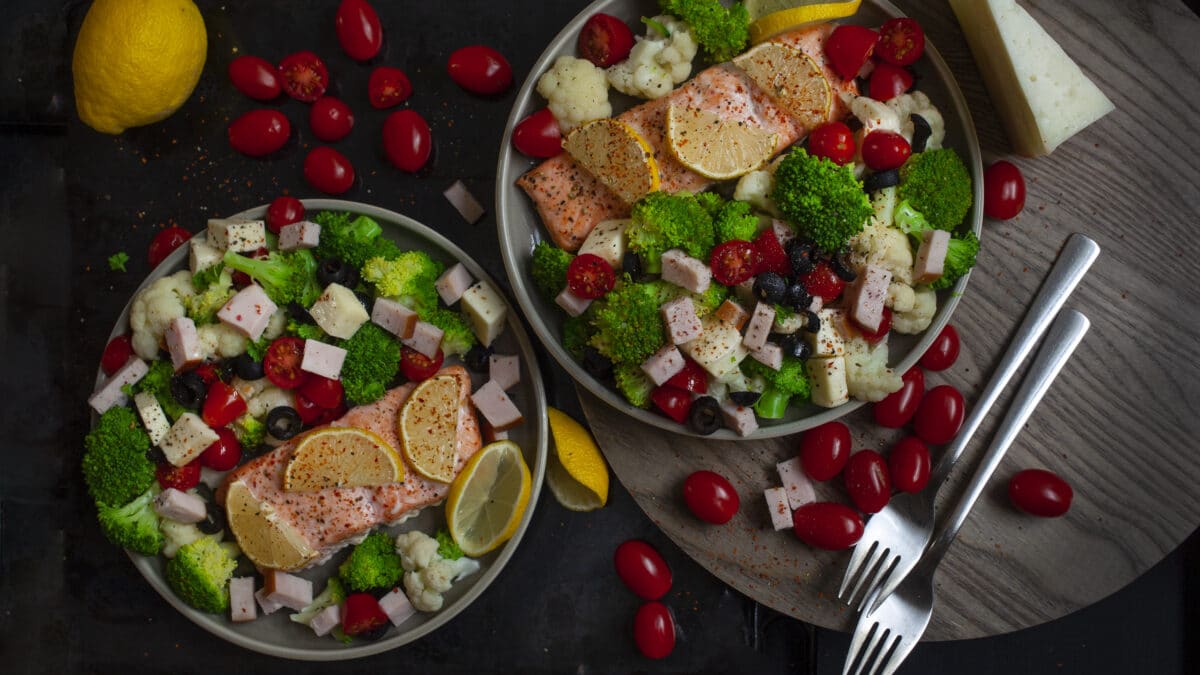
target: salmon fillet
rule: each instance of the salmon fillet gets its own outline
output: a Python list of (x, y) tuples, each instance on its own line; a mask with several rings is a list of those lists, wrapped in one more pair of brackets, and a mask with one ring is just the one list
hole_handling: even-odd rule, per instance
[[(281, 520), (293, 526), (309, 546), (320, 554), (309, 564), (318, 564), (344, 546), (352, 543), (376, 526), (396, 521), (417, 509), (440, 502), (446, 497), (450, 485), (423, 478), (404, 460), (406, 475), (404, 482), (372, 487), (333, 488), (312, 492), (288, 492), (283, 489), (284, 474), (297, 441), (293, 439), (262, 456), (237, 468), (228, 475), (217, 496), (222, 504), (229, 484), (242, 480), (255, 499), (270, 506)], [(409, 383), (392, 389), (379, 401), (351, 409), (330, 426), (361, 428), (372, 431), (390, 444), (403, 457), (402, 444), (395, 427), (399, 411), (417, 384)], [(439, 371), (438, 375), (452, 375), (460, 381), (460, 404), (456, 438), (455, 476), (461, 471), (467, 462), (482, 446), (479, 428), (470, 400), (471, 384), (470, 374), (461, 366), (450, 366)]]
[[(673, 104), (714, 113), (726, 120), (746, 122), (778, 135), (776, 155), (805, 136), (811, 129), (776, 104), (771, 97), (739, 69), (729, 62), (705, 69), (666, 96), (645, 102), (616, 116), (644, 137), (651, 147), (660, 172), (660, 191), (700, 191), (714, 182), (691, 171), (678, 162), (669, 150), (665, 132), (666, 111)], [(630, 207), (565, 153), (545, 161), (519, 178), (517, 183), (531, 198), (553, 243), (567, 251), (577, 250), (597, 223), (608, 219), (629, 217)], [(847, 113), (839, 94), (843, 92), (858, 93), (854, 81), (841, 79), (825, 60), (824, 42), (835, 26), (823, 24), (782, 34), (772, 39), (804, 51), (821, 67), (833, 90), (833, 103), (829, 119), (839, 119)]]

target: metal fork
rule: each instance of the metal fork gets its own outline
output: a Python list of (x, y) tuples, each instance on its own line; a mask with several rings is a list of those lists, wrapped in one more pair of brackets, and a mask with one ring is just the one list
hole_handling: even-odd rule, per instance
[[(932, 615), (934, 596), (933, 578), (938, 566), (992, 475), (1033, 411), (1088, 329), (1090, 321), (1075, 310), (1068, 310), (1054, 322), (1046, 340), (999, 428), (979, 467), (941, 532), (910, 573), (905, 576), (894, 592), (884, 597), (877, 607), (861, 616), (855, 629), (843, 673), (848, 675), (857, 659), (856, 675), (892, 675), (926, 631)], [(879, 593), (878, 589), (872, 596), (873, 601)]]
[(915, 565), (931, 539), (934, 526), (934, 506), (938, 491), (992, 406), (1098, 255), (1100, 248), (1093, 240), (1081, 234), (1072, 234), (1025, 317), (990, 381), (951, 445), (947, 447), (931, 476), (931, 484), (937, 487), (914, 494), (902, 493), (893, 497), (887, 507), (870, 517), (859, 543), (855, 546), (837, 596), (853, 607), (857, 596), (859, 609), (878, 587), (883, 589), (876, 598), (886, 597)]

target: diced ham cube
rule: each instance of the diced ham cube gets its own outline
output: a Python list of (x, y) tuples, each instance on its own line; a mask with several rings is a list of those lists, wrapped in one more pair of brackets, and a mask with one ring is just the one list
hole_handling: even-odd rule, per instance
[(950, 238), (950, 232), (942, 230), (926, 230), (923, 234), (922, 241), (915, 260), (913, 274), (913, 283), (918, 284), (929, 283), (942, 276), (944, 269), (944, 264)]
[(312, 603), (313, 595), (312, 582), (301, 577), (274, 570), (267, 570), (264, 575), (264, 589), (266, 598), (288, 608), (299, 611)]
[(674, 345), (666, 345), (652, 355), (642, 364), (641, 368), (656, 386), (660, 386), (684, 368), (686, 363), (682, 354)]
[(733, 327), (740, 332), (750, 315), (740, 304), (730, 299), (726, 299), (718, 308), (715, 312), (716, 318), (725, 323)]
[(777, 371), (782, 367), (783, 361), (783, 352), (782, 348), (779, 344), (771, 342), (767, 342), (760, 349), (750, 351), (751, 357), (770, 368)]
[(699, 337), (703, 330), (702, 322), (697, 315), (693, 301), (689, 296), (681, 296), (665, 303), (660, 308), (668, 334), (668, 338), (672, 344), (679, 345)]
[(662, 271), (661, 278), (665, 281), (681, 287), (693, 293), (701, 293), (706, 292), (711, 282), (712, 274), (707, 263), (691, 257), (679, 249), (670, 249), (661, 255)]
[(207, 513), (206, 501), (199, 496), (173, 488), (168, 488), (156, 496), (153, 501), (153, 507), (156, 513), (161, 517), (181, 523), (195, 523), (205, 520)]
[(338, 379), (347, 354), (346, 350), (339, 347), (315, 340), (307, 339), (305, 343), (301, 365), (301, 370), (334, 380)]
[(489, 378), (500, 386), (503, 390), (508, 390), (520, 382), (520, 360), (518, 355), (502, 355), (494, 354), (489, 357)]
[(159, 446), (169, 462), (174, 466), (183, 466), (195, 459), (209, 446), (221, 438), (197, 415), (190, 412), (185, 412), (174, 423)]
[(384, 298), (376, 298), (372, 310), (371, 321), (399, 338), (404, 339), (411, 337), (419, 319), (418, 313), (395, 301)]
[(301, 221), (283, 226), (279, 231), (278, 249), (286, 252), (302, 249), (308, 249), (315, 248), (319, 243), (321, 228), (319, 224), (308, 221)]
[(435, 286), (442, 300), (448, 307), (459, 301), (466, 290), (475, 283), (470, 273), (462, 263), (457, 263), (444, 271), (435, 282)]
[(774, 530), (778, 531), (793, 528), (793, 517), (785, 489), (781, 487), (774, 487), (764, 490), (764, 495)]
[(493, 428), (498, 431), (505, 431), (519, 425), (523, 420), (521, 413), (499, 384), (490, 380), (471, 395), (472, 402)]
[(789, 505), (793, 510), (816, 500), (815, 490), (811, 481), (802, 468), (798, 455), (784, 462), (777, 463), (777, 470), (786, 493)]
[(234, 295), (217, 313), (219, 319), (233, 327), (253, 341), (258, 340), (267, 327), (271, 317), (278, 308), (261, 287), (255, 284), (250, 284)]
[(768, 336), (774, 323), (776, 312), (774, 306), (759, 301), (749, 321), (742, 342), (745, 347), (752, 351), (760, 349), (766, 344)]
[(509, 435), (507, 431), (497, 430), (485, 419), (479, 421), (481, 438), (485, 444), (508, 439)]
[(264, 615), (269, 615), (282, 608), (283, 604), (270, 599), (266, 595), (266, 588), (259, 588), (254, 594), (260, 608)]
[(398, 626), (406, 620), (414, 615), (416, 611), (407, 597), (406, 593), (399, 588), (395, 588), (378, 600), (380, 606), (391, 622), (394, 626)]
[(324, 636), (341, 623), (341, 607), (338, 603), (327, 607), (317, 614), (313, 616), (309, 623), (309, 625), (317, 636)]
[(147, 373), (149, 369), (147, 363), (132, 355), (125, 365), (111, 375), (88, 399), (88, 403), (98, 414), (102, 414), (115, 405), (123, 405), (128, 402), (128, 397), (121, 389), (127, 385), (132, 385), (138, 383)]
[(431, 359), (435, 359), (441, 344), (444, 333), (442, 329), (432, 324), (422, 321), (418, 321), (411, 336), (401, 340), (402, 344), (414, 350)]
[(203, 350), (194, 321), (190, 318), (182, 316), (174, 319), (169, 323), (164, 334), (165, 341), (172, 360), (172, 365), (177, 372), (189, 367), (197, 365), (204, 358)]
[(582, 314), (587, 309), (592, 300), (579, 297), (569, 290), (569, 288), (564, 288), (555, 299), (556, 304), (566, 312), (569, 316), (576, 317)]
[(257, 616), (254, 593), (255, 577), (233, 577), (229, 583), (229, 589), (231, 616), (231, 622), (245, 622), (255, 620)]
[(740, 435), (744, 437), (749, 435), (758, 429), (758, 423), (753, 409), (748, 407), (740, 406), (728, 400), (721, 404), (722, 413), (726, 427), (730, 428)]
[(856, 280), (852, 291), (853, 303), (851, 307), (851, 317), (862, 327), (871, 332), (877, 332), (882, 318), (889, 285), (892, 279), (892, 272), (876, 265), (868, 264)]
[(475, 224), (485, 213), (485, 209), (461, 180), (457, 180), (443, 191), (443, 195), (460, 214), (468, 224)]

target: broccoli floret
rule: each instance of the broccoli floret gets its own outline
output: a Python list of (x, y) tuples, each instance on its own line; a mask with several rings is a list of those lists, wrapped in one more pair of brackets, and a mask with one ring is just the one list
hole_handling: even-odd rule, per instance
[(593, 334), (592, 326), (586, 318), (587, 314), (574, 317), (567, 317), (563, 323), (563, 336), (562, 341), (564, 349), (576, 360), (582, 360), (584, 349), (588, 344)]
[(457, 311), (435, 306), (420, 313), (421, 319), (443, 330), (441, 348), (445, 356), (463, 355), (477, 344), (478, 340), (473, 330), (464, 317)]
[(739, 201), (729, 201), (722, 206), (714, 216), (713, 226), (717, 243), (733, 240), (740, 240), (749, 241), (753, 240), (758, 231), (759, 219), (752, 211), (750, 203)]
[(813, 157), (802, 149), (789, 153), (779, 164), (774, 174), (775, 180), (772, 198), (794, 227), (798, 227), (823, 250), (833, 252), (840, 250), (852, 237), (861, 231), (873, 212), (870, 202), (860, 180), (855, 179), (851, 165), (840, 166), (828, 159)]
[(232, 424), (232, 429), (239, 442), (246, 451), (250, 451), (262, 445), (266, 439), (266, 425), (261, 421), (247, 413), (235, 420)]
[(338, 605), (345, 600), (346, 594), (343, 586), (338, 577), (334, 576), (329, 578), (324, 590), (313, 599), (311, 603), (299, 612), (289, 616), (291, 620), (308, 626), (314, 617), (329, 606)]
[[(217, 319), (216, 314), (236, 292), (233, 288), (232, 275), (221, 263), (205, 269), (193, 276), (193, 285), (197, 288), (197, 293), (184, 299), (184, 303), (187, 316), (192, 319), (196, 325), (202, 325), (214, 323)], [(209, 275), (210, 270), (218, 270), (216, 275)]]
[(647, 273), (658, 273), (661, 269), (661, 255), (669, 249), (680, 248), (693, 257), (706, 260), (713, 246), (714, 238), (712, 218), (693, 194), (683, 192), (672, 195), (664, 192), (655, 192), (647, 195), (633, 206), (630, 224), (627, 229), (628, 248), (642, 257)]
[(542, 240), (536, 244), (531, 254), (531, 276), (535, 285), (545, 298), (552, 301), (567, 285), (566, 277), (567, 269), (575, 256), (547, 241)]
[(589, 310), (595, 331), (590, 343), (616, 364), (625, 363), (639, 365), (663, 345), (665, 328), (659, 308), (662, 301), (663, 289), (659, 283), (633, 283), (624, 281), (617, 284), (612, 291), (601, 299), (594, 302)]
[(712, 283), (704, 293), (693, 293), (689, 294), (693, 302), (693, 306), (698, 317), (703, 317), (714, 312), (725, 300), (729, 294), (729, 288), (717, 283)]
[(435, 284), (443, 269), (443, 265), (431, 258), (426, 253), (418, 251), (406, 251), (390, 259), (375, 257), (369, 258), (362, 267), (361, 273), (363, 280), (374, 285), (378, 295), (393, 299), (411, 308), (419, 310), (436, 307), (439, 298)]
[(131, 387), (131, 393), (146, 392), (154, 395), (156, 399), (170, 420), (175, 422), (186, 410), (175, 398), (170, 389), (170, 383), (175, 374), (174, 369), (170, 361), (156, 360), (149, 367), (147, 374), (137, 383)]
[[(974, 266), (980, 246), (979, 240), (972, 230), (960, 237), (952, 235), (948, 243), (946, 256), (943, 266), (943, 274), (929, 285), (935, 290), (942, 290), (951, 286)], [(915, 247), (919, 247), (926, 230), (935, 229), (926, 216), (915, 208), (906, 200), (899, 203), (895, 209), (894, 220), (896, 227), (911, 236)]]
[(203, 537), (180, 548), (174, 557), (167, 562), (165, 570), (166, 579), (169, 585), (184, 602), (197, 609), (216, 614), (224, 613), (229, 610), (228, 583), (237, 564), (235, 558), (230, 555), (229, 551), (212, 537)]
[(193, 286), (197, 292), (201, 292), (207, 289), (213, 284), (219, 281), (225, 271), (225, 267), (223, 262), (217, 262), (193, 274), (192, 279)]
[[(326, 341), (327, 335), (320, 327), (312, 323), (306, 323), (294, 320), (289, 320), (284, 331), (289, 335), (299, 337), (303, 339), (310, 339), (320, 341)], [(261, 361), (261, 355), (256, 359)], [(268, 346), (271, 341), (267, 341)]]
[(383, 236), (381, 226), (369, 217), (341, 212), (324, 211), (317, 214), (313, 220), (322, 227), (318, 246), (313, 250), (316, 256), (322, 259), (333, 258), (341, 261), (357, 269), (362, 267), (368, 259), (375, 257), (390, 259), (399, 255), (401, 251), (395, 243)]
[(351, 591), (365, 591), (390, 588), (398, 584), (404, 571), (393, 540), (386, 532), (376, 531), (367, 536), (363, 541), (354, 547), (350, 555), (339, 567), (339, 577)]
[(437, 554), (442, 558), (448, 560), (457, 560), (463, 557), (464, 553), (459, 546), (453, 539), (449, 531), (445, 529), (441, 529), (436, 534), (436, 540), (438, 544)]
[(153, 485), (148, 490), (124, 506), (112, 506), (102, 503), (98, 504), (98, 519), (103, 533), (110, 542), (143, 555), (150, 556), (156, 555), (163, 548), (164, 538), (159, 529), (159, 518), (152, 506), (152, 501), (157, 491)]
[(311, 306), (317, 299), (323, 290), (317, 281), (316, 273), (318, 264), (310, 249), (301, 249), (290, 253), (272, 252), (264, 259), (248, 258), (232, 251), (226, 251), (223, 260), (227, 268), (243, 272), (258, 282), (271, 300), (281, 307), (293, 302), (297, 302), (306, 307)]
[(714, 64), (730, 60), (745, 49), (749, 39), (749, 14), (742, 2), (736, 2), (727, 8), (718, 0), (660, 0), (659, 5), (663, 12), (681, 19), (687, 23), (706, 60)]
[(152, 486), (155, 481), (155, 464), (146, 456), (151, 441), (131, 409), (121, 406), (114, 406), (101, 415), (95, 428), (86, 435), (84, 443), (86, 449), (82, 462), (85, 480), (91, 495), (98, 504), (116, 506), (128, 504)]
[(346, 400), (355, 405), (370, 403), (383, 397), (389, 384), (398, 372), (401, 352), (399, 342), (390, 334), (376, 324), (368, 322), (362, 325), (351, 338), (341, 341), (339, 346), (347, 351), (340, 376)]
[(781, 369), (777, 371), (751, 358), (743, 359), (741, 366), (742, 372), (749, 377), (762, 377), (767, 383), (769, 388), (773, 388), (792, 398), (794, 402), (808, 401), (810, 394), (810, 384), (806, 374), (805, 365), (803, 360), (791, 357), (784, 357)]
[(953, 231), (962, 223), (971, 206), (973, 198), (971, 178), (968, 169), (953, 149), (943, 148), (926, 151), (913, 155), (900, 170), (901, 182), (897, 189), (898, 200), (907, 201), (918, 211), (925, 215), (931, 225), (938, 229)]
[(696, 200), (709, 214), (712, 218), (716, 218), (727, 201), (718, 193), (709, 191), (695, 194)]
[(650, 395), (655, 386), (638, 364), (630, 363), (623, 363), (614, 365), (613, 372), (617, 389), (631, 404), (640, 408), (648, 408), (650, 403)]

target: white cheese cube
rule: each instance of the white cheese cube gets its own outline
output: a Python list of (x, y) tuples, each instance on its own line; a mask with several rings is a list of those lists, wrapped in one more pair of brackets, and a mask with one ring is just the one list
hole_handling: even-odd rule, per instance
[[(230, 250), (237, 252), (257, 249), (265, 244), (265, 225), (263, 221), (240, 218), (230, 218), (226, 219), (209, 219), (207, 225), (207, 244), (221, 251)], [(249, 240), (259, 241), (258, 232), (262, 232), (261, 241), (252, 248), (243, 248)]]
[(810, 383), (812, 403), (819, 406), (829, 408), (835, 407), (849, 401), (849, 397), (844, 358), (840, 356), (814, 357), (806, 360), (806, 369)]
[(329, 379), (338, 379), (347, 353), (345, 349), (319, 341), (308, 339), (305, 343), (300, 369)]
[(278, 246), (280, 251), (288, 252), (300, 249), (308, 249), (315, 248), (319, 243), (321, 228), (319, 224), (308, 221), (300, 221), (283, 226), (279, 231)]
[(461, 310), (470, 323), (475, 334), (484, 347), (489, 346), (502, 331), (507, 317), (508, 308), (502, 296), (485, 281), (480, 281), (466, 290), (461, 299)]
[(615, 219), (602, 221), (595, 225), (576, 254), (583, 254), (588, 253), (596, 255), (608, 262), (614, 269), (619, 271), (622, 267), (624, 257), (627, 247), (626, 229), (631, 219)]
[(261, 287), (252, 283), (234, 295), (217, 313), (218, 318), (245, 335), (251, 340), (258, 340), (266, 329), (273, 315), (278, 308)]
[(781, 487), (773, 487), (764, 490), (764, 496), (771, 519), (774, 530), (778, 531), (793, 528), (793, 517), (785, 489)]
[(804, 471), (801, 464), (800, 458), (796, 456), (786, 461), (777, 463), (776, 468), (785, 492), (790, 509), (794, 510), (808, 503), (816, 501), (815, 489), (810, 479)]
[(220, 439), (218, 434), (213, 430), (196, 414), (185, 411), (170, 429), (159, 446), (170, 463), (177, 467), (186, 465), (196, 458), (210, 445)]
[(843, 329), (846, 318), (845, 311), (841, 309), (833, 309), (825, 308), (816, 313), (820, 321), (820, 327), (816, 333), (805, 332), (805, 337), (811, 347), (814, 356), (842, 356), (845, 352)]
[(351, 289), (336, 283), (331, 283), (324, 290), (318, 299), (309, 310), (314, 322), (329, 335), (343, 339), (351, 338), (361, 325), (369, 320), (368, 312)]
[(146, 362), (134, 356), (129, 359), (123, 366), (104, 381), (88, 400), (89, 404), (98, 414), (102, 414), (115, 405), (124, 405), (129, 399), (122, 389), (127, 385), (133, 385), (142, 379), (147, 373), (149, 368)]
[(743, 344), (741, 332), (729, 325), (710, 316), (702, 319), (703, 331), (699, 337), (680, 346), (683, 352), (695, 361), (710, 374), (719, 378), (736, 370), (749, 352)]
[(189, 239), (189, 267), (191, 272), (195, 274), (216, 264), (222, 261), (222, 252), (213, 246), (196, 238)]
[(170, 429), (171, 425), (156, 397), (148, 392), (139, 392), (134, 397), (134, 404), (150, 439), (152, 445), (159, 445)]

